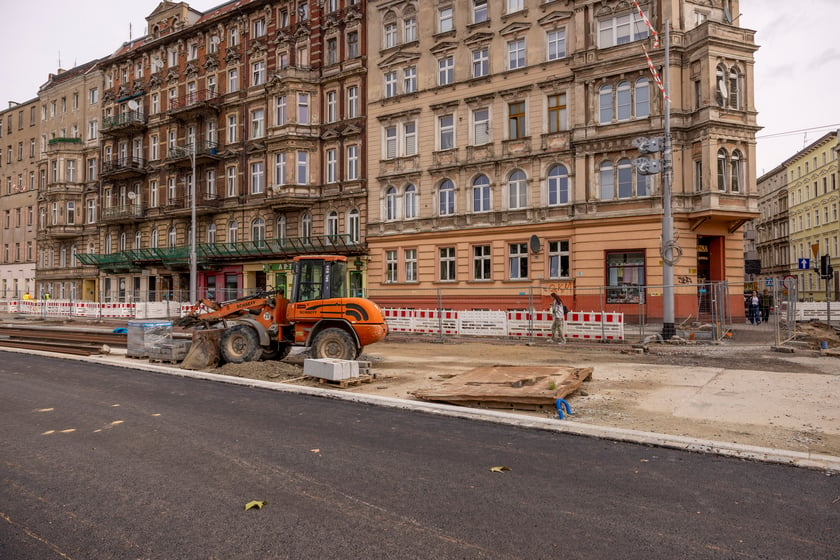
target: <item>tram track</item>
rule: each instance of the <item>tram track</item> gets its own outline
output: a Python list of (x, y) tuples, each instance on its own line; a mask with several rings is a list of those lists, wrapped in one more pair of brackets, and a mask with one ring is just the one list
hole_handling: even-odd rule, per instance
[(0, 326), (0, 347), (27, 349), (66, 354), (86, 356), (96, 354), (106, 353), (108, 348), (118, 347), (123, 348), (127, 346), (127, 337), (125, 333), (112, 332), (101, 330), (76, 330), (63, 327), (33, 326)]

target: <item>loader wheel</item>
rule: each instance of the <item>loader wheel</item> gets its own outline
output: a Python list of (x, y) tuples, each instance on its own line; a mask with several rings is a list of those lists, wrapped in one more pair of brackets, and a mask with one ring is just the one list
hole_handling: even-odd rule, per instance
[(226, 362), (235, 363), (240, 363), (258, 360), (262, 354), (263, 348), (260, 346), (258, 336), (254, 329), (247, 325), (239, 324), (226, 329), (222, 334), (220, 351), (223, 358)]
[(357, 352), (357, 348), (351, 336), (343, 330), (336, 328), (330, 328), (323, 331), (317, 335), (312, 345), (311, 352), (312, 356), (317, 359), (324, 358), (351, 360), (355, 359)]
[(291, 349), (291, 344), (286, 343), (282, 343), (278, 341), (271, 341), (269, 348), (263, 348), (261, 359), (266, 361), (271, 360), (275, 360), (279, 361), (287, 357)]

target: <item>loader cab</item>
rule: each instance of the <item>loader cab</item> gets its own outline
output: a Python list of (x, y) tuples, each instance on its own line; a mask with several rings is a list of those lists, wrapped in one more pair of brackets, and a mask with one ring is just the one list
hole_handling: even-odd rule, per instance
[(294, 282), (290, 302), (301, 302), (314, 300), (347, 297), (346, 280), (346, 258), (342, 256), (299, 256), (294, 259)]

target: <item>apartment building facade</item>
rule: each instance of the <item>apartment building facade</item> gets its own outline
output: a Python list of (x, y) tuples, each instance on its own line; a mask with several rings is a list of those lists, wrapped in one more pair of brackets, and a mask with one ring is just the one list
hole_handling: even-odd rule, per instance
[(34, 297), (35, 281), (35, 252), (36, 234), (35, 211), (37, 196), (37, 179), (38, 99), (34, 99), (21, 103), (10, 102), (7, 109), (0, 111), (0, 221), (0, 290), (0, 299), (18, 299), (28, 293)]
[(78, 255), (97, 252), (99, 247), (98, 220), (100, 154), (100, 136), (102, 77), (99, 60), (94, 60), (66, 71), (62, 70), (50, 75), (46, 83), (39, 89), (37, 106), (39, 134), (37, 142), (38, 164), (37, 247), (35, 273), (38, 298), (49, 294), (54, 299), (97, 300), (98, 269), (79, 260)]
[(103, 63), (100, 205), (98, 251), (80, 256), (82, 262), (98, 269), (104, 301), (149, 300), (187, 300), (191, 281), (190, 251), (196, 250), (197, 296), (224, 299), (268, 287), (288, 287), (291, 258), (304, 253), (335, 253), (347, 255), (353, 265), (349, 280), (354, 293), (362, 293), (365, 246), (361, 228), (366, 216), (364, 132), (365, 128), (365, 47), (364, 2), (349, 0), (314, 2), (306, 0), (240, 0), (201, 14), (183, 2), (161, 2), (148, 19), (148, 35), (126, 44)]
[[(757, 284), (755, 288), (764, 288), (768, 279), (780, 285), (789, 273), (791, 266), (790, 256), (788, 171), (784, 162), (758, 179), (759, 207), (760, 217), (753, 222), (755, 252), (760, 264), (760, 271), (757, 276), (759, 281), (763, 281), (762, 285)], [(756, 281), (756, 277), (749, 280)]]
[[(662, 262), (660, 253), (663, 207), (662, 175), (641, 175), (633, 166), (635, 138), (663, 136), (666, 107), (641, 47), (647, 46), (653, 67), (663, 76), (664, 52), (631, 2), (580, 0), (437, 1), (369, 0), (368, 208), (369, 286), (380, 303), (414, 307), (433, 306), (448, 288), (476, 293), (472, 301), (450, 299), (443, 307), (518, 308), (523, 300), (496, 293), (559, 292), (577, 309), (607, 309), (635, 313), (637, 304), (645, 301), (651, 314), (661, 313)], [(753, 89), (754, 32), (738, 27), (731, 15), (740, 13), (738, 1), (655, 0), (639, 3), (655, 29), (664, 37), (665, 23), (670, 21), (670, 120), (673, 143), (672, 210), (680, 259), (673, 268), (678, 283), (692, 283), (743, 279), (743, 224), (758, 214), (754, 159), (756, 123)], [(677, 309), (696, 309), (698, 293), (678, 294)], [(732, 301), (740, 306), (740, 293)]]
[[(840, 170), (838, 156), (838, 132), (830, 132), (810, 144), (785, 162), (788, 184), (790, 232), (789, 242), (791, 254), (788, 274), (797, 278), (799, 299), (807, 301), (826, 301), (826, 283), (819, 276), (820, 256), (828, 255), (833, 262), (838, 263), (840, 258), (840, 194), (837, 189), (840, 178)], [(836, 274), (830, 282), (829, 297), (833, 301), (838, 295), (838, 278)], [(804, 268), (806, 259), (810, 267)]]

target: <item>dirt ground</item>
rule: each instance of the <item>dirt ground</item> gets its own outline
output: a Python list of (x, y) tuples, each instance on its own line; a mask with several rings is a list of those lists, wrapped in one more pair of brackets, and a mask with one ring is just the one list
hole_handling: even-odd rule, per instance
[[(673, 379), (678, 372), (694, 369), (737, 370), (795, 374), (817, 374), (835, 377), (840, 370), (838, 358), (819, 357), (817, 339), (830, 339), (832, 348), (840, 345), (836, 334), (819, 331), (798, 336), (804, 346), (794, 354), (774, 352), (769, 345), (652, 344), (644, 354), (628, 345), (575, 343), (559, 345), (544, 341), (528, 345), (519, 342), (499, 341), (488, 342), (419, 340), (406, 337), (394, 337), (366, 348), (360, 359), (371, 362), (372, 382), (349, 386), (339, 390), (410, 399), (418, 389), (434, 387), (436, 383), (478, 366), (513, 365), (594, 367), (594, 374), (580, 389), (567, 398), (574, 410), (571, 419), (577, 422), (765, 447), (840, 455), (840, 432), (822, 430), (818, 423), (805, 418), (790, 418), (781, 410), (778, 420), (758, 421), (748, 413), (704, 418), (679, 414), (655, 402), (665, 389), (680, 390), (681, 381)], [(335, 387), (303, 376), (303, 362), (308, 353), (294, 352), (282, 362), (261, 362), (245, 364), (225, 364), (212, 372), (272, 381), (330, 388)], [(556, 417), (556, 410), (514, 412)]]

